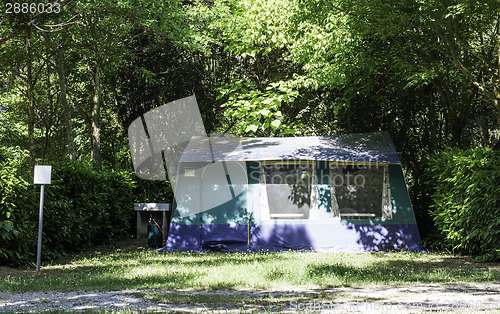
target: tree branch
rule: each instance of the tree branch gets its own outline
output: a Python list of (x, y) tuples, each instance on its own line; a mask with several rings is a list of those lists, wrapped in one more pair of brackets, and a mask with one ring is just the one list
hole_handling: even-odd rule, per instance
[(495, 84), (496, 78), (495, 71), (492, 67), (491, 61), (490, 63), (487, 58), (484, 54), (480, 53), (471, 47), (468, 41), (466, 40), (458, 34), (455, 35), (458, 40), (465, 48), (468, 51), (483, 63), (486, 68), (487, 72), (491, 79), (494, 84)]
[[(468, 77), (471, 83), (479, 89), (483, 93), (494, 103), (499, 103), (494, 92), (490, 90), (483, 84), (477, 80), (474, 76), (460, 60), (458, 55), (456, 51), (453, 47), (453, 43), (450, 42), (449, 38), (442, 33), (439, 29), (435, 29), (436, 32), (441, 38), (444, 41), (448, 51), (446, 54), (448, 54), (456, 68)], [(491, 83), (495, 83), (494, 81)]]
[[(48, 15), (53, 13), (42, 12), (33, 17), (32, 19), (22, 26), (17, 29), (6, 36), (2, 38), (0, 38), (0, 45), (15, 37), (24, 31), (26, 31)], [(72, 2), (73, 0), (66, 1), (64, 0), (55, 0), (51, 5), (60, 4), (61, 8), (61, 9), (66, 5)]]
[(83, 109), (80, 105), (75, 96), (71, 93), (69, 89), (66, 90), (66, 91), (69, 96), (80, 114), (86, 123), (89, 128), (90, 131), (92, 124), (90, 117)]

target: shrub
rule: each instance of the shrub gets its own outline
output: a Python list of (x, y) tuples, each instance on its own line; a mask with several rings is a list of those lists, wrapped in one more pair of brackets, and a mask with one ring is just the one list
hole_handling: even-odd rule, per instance
[[(134, 217), (133, 204), (135, 197), (133, 193), (136, 185), (135, 176), (131, 171), (116, 171), (106, 170), (95, 172), (90, 165), (80, 162), (52, 162), (52, 184), (46, 186), (44, 203), (43, 242), (42, 258), (46, 260), (55, 258), (71, 252), (79, 251), (90, 246), (130, 236), (133, 232), (131, 221)], [(37, 237), (40, 186), (30, 184), (28, 166), (8, 160), (0, 163), (0, 264), (17, 265), (32, 264), (35, 258)]]
[(474, 148), (476, 149), (464, 150), (454, 149), (442, 152), (430, 159), (427, 171), (428, 182), (433, 188), (431, 212), (435, 225), (443, 237), (445, 246), (458, 253), (478, 255), (480, 260), (500, 260), (500, 153), (486, 148)]
[(134, 197), (132, 193), (134, 183), (129, 172), (115, 172), (107, 170), (95, 172), (90, 165), (77, 162), (60, 162), (53, 165), (52, 184), (46, 188), (46, 192), (44, 208), (44, 232), (46, 247), (51, 248), (46, 251), (46, 257), (53, 258), (65, 252), (79, 251), (83, 248), (117, 239), (124, 238), (131, 233), (130, 218), (133, 214), (133, 201)]
[(22, 170), (24, 157), (27, 157), (27, 153), (16, 147), (10, 148), (0, 147), (0, 264), (6, 261), (10, 261), (15, 264), (24, 264), (34, 253), (23, 255), (23, 252), (28, 252), (30, 245), (36, 241), (36, 236), (30, 231), (33, 227), (29, 217), (33, 215), (34, 208), (28, 208), (25, 204), (35, 199), (29, 188), (29, 184), (23, 176)]
[[(96, 172), (87, 162), (52, 162), (52, 183), (45, 186), (42, 260), (53, 259), (71, 252), (76, 252), (94, 245), (129, 237), (135, 233), (135, 213), (133, 209), (133, 202), (171, 202), (173, 197), (172, 189), (168, 181), (150, 181), (138, 179), (132, 171), (122, 171), (104, 170)], [(28, 152), (17, 148), (0, 146), (0, 265), (10, 265), (17, 266), (33, 264), (35, 259), (38, 230), (38, 217), (40, 186), (31, 184), (32, 180), (27, 163)]]

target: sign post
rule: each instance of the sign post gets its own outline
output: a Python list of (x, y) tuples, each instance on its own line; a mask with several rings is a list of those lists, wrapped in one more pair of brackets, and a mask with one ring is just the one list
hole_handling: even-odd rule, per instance
[(40, 198), (39, 217), (38, 243), (37, 250), (37, 259), (36, 270), (38, 273), (40, 269), (41, 255), (42, 232), (43, 220), (43, 213), (44, 191), (44, 184), (51, 184), (51, 166), (40, 166), (36, 165), (34, 171), (34, 184), (41, 184)]

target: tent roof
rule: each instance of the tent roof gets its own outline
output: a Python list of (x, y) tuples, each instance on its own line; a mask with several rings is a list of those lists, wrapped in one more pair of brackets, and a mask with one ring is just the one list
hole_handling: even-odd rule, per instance
[(374, 132), (370, 133), (351, 134), (328, 136), (292, 137), (262, 137), (258, 138), (218, 137), (205, 137), (193, 136), (181, 157), (179, 162), (195, 162), (236, 161), (291, 160), (320, 160), (391, 163), (396, 164), (400, 163), (396, 150), (388, 132)]

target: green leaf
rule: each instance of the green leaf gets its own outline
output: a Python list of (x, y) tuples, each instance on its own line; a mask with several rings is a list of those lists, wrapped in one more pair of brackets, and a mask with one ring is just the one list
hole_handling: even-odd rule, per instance
[(256, 125), (251, 124), (253, 125), (248, 125), (245, 131), (246, 132), (253, 131), (251, 132), (256, 132), (258, 128), (258, 126)]
[(266, 109), (263, 109), (258, 112), (264, 117), (268, 117), (270, 114), (270, 110)]

